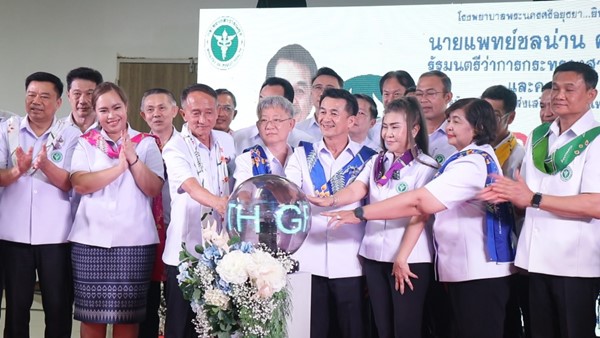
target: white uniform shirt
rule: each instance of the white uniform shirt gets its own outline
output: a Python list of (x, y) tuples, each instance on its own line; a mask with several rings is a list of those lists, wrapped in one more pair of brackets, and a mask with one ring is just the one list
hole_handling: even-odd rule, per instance
[[(525, 148), (517, 141), (515, 148), (511, 152), (508, 158), (502, 166), (502, 169), (504, 176), (514, 178), (515, 171), (521, 167), (523, 159), (525, 155)], [(506, 138), (501, 141), (496, 147), (497, 148), (509, 141), (511, 134), (509, 134)]]
[[(67, 116), (62, 119), (63, 120), (69, 125), (79, 130), (80, 130), (79, 126), (75, 123), (72, 112)], [(99, 126), (97, 120), (95, 120), (87, 129), (84, 133), (85, 133), (93, 129), (95, 129), (99, 128)]]
[[(383, 186), (379, 186), (374, 180), (375, 164), (378, 155), (372, 157), (356, 180), (366, 184), (369, 190), (369, 202), (373, 203), (387, 199), (407, 191), (418, 189), (431, 180), (437, 171), (434, 167), (438, 164), (427, 155), (422, 154), (417, 158), (425, 163), (429, 163), (433, 168), (415, 160), (411, 161), (408, 166), (400, 169), (400, 180), (391, 179)], [(366, 224), (365, 232), (359, 252), (361, 256), (373, 260), (383, 262), (394, 262), (403, 236), (411, 216), (392, 220), (369, 220)], [(426, 226), (408, 258), (408, 263), (428, 263), (432, 262), (433, 247), (430, 226)], [(388, 152), (384, 164), (384, 173), (389, 169), (393, 159), (393, 154)]]
[[(433, 228), (434, 241), (436, 249), (437, 263), (437, 269), (440, 282), (459, 282), (480, 279), (501, 277), (510, 275), (513, 270), (513, 263), (497, 263), (489, 260), (486, 248), (486, 228), (485, 207), (483, 202), (476, 198), (485, 185), (486, 178), (488, 174), (484, 158), (478, 154), (471, 154), (457, 159), (447, 165), (445, 172), (425, 185), (426, 189), (448, 209), (436, 213)], [(479, 146), (472, 144), (462, 150), (477, 149), (487, 152), (498, 163), (492, 147), (488, 145)]]
[[(265, 146), (259, 135), (258, 128), (255, 126), (251, 126), (239, 130), (234, 133), (234, 137), (236, 154), (242, 154), (244, 150), (255, 145)], [(320, 131), (318, 135), (311, 135), (294, 127), (288, 137), (288, 144), (293, 147), (297, 147), (300, 141), (314, 142), (318, 141), (320, 137)]]
[[(327, 227), (328, 218), (319, 214), (327, 210), (344, 210), (353, 209), (361, 205), (359, 201), (339, 208), (335, 208), (311, 206), (311, 227), (308, 236), (300, 248), (293, 256), (300, 264), (300, 270), (309, 272), (315, 275), (331, 278), (353, 277), (362, 275), (361, 263), (359, 259), (358, 252), (364, 232), (364, 223), (343, 225), (337, 228)], [(306, 153), (304, 147), (297, 147), (288, 162), (285, 171), (287, 178), (299, 186), (305, 194), (314, 195), (315, 188), (311, 179), (309, 170), (307, 166)], [(328, 180), (351, 160), (361, 149), (361, 145), (349, 140), (349, 144), (335, 160), (322, 141), (315, 143), (314, 148), (324, 169), (325, 177)]]
[(429, 135), (429, 154), (441, 165), (454, 153), (456, 152), (456, 148), (448, 143), (448, 139), (445, 129), (448, 121), (444, 121), (434, 132)]
[[(116, 247), (147, 245), (158, 243), (158, 237), (151, 207), (152, 198), (145, 195), (137, 185), (130, 170), (127, 170), (112, 182), (100, 190), (89, 194), (82, 195), (68, 241), (94, 246), (107, 248)], [(71, 172), (96, 172), (116, 166), (119, 162), (118, 158), (113, 159), (81, 137), (73, 155)], [(164, 168), (159, 149), (154, 138), (146, 137), (137, 145), (135, 149), (140, 161), (144, 163), (150, 170), (162, 179), (164, 178)], [(110, 145), (115, 143), (106, 134), (102, 129), (100, 132)], [(140, 132), (128, 128), (128, 133), (132, 138)]]
[[(551, 275), (571, 277), (600, 277), (600, 219), (590, 219), (562, 217), (549, 212), (533, 208), (527, 208), (523, 227), (517, 248), (516, 265), (531, 272)], [(529, 188), (535, 192), (552, 195), (567, 196), (585, 193), (600, 193), (600, 137), (596, 139), (562, 171), (554, 175), (544, 174), (534, 166), (532, 158), (531, 136), (527, 145), (527, 149), (522, 168), (522, 174)], [(560, 135), (557, 121), (553, 122), (550, 129), (549, 144), (549, 153), (572, 140), (577, 136), (600, 124), (595, 120), (592, 112), (588, 110), (571, 128)]]
[(317, 123), (313, 114), (308, 118), (298, 123), (297, 123), (295, 128), (304, 132), (308, 134), (309, 135), (313, 135), (313, 136), (318, 139), (323, 137), (322, 136), (319, 124)]
[(374, 142), (380, 143), (382, 141), (381, 140), (382, 118), (378, 118), (376, 121), (375, 125), (369, 129), (368, 138)]
[[(235, 171), (234, 175), (235, 183), (235, 188), (240, 184), (250, 178), (255, 176), (253, 173), (253, 169), (254, 165), (251, 158), (251, 152), (249, 151), (236, 157), (235, 162)], [(284, 169), (287, 162), (294, 152), (288, 144), (288, 149), (286, 161), (285, 163), (281, 163), (269, 150), (267, 146), (262, 146), (268, 161), (271, 172), (271, 174), (285, 177), (285, 173)]]
[[(30, 244), (34, 245), (66, 243), (68, 235), (72, 225), (71, 207), (69, 199), (69, 192), (65, 192), (48, 182), (47, 178), (40, 169), (33, 174), (23, 174), (17, 181), (6, 187), (0, 196), (0, 239), (8, 241)], [(81, 134), (78, 129), (66, 126), (58, 139), (62, 139), (53, 150), (48, 150), (48, 157), (51, 162), (58, 167), (69, 171), (71, 166), (71, 159), (78, 139)], [(33, 146), (33, 162), (41, 149), (46, 143), (52, 129), (57, 123), (56, 119), (48, 130), (38, 138), (33, 132), (26, 117), (17, 117), (15, 124), (19, 130), (19, 145), (26, 152)], [(0, 168), (4, 169), (14, 167), (10, 152), (10, 147), (8, 139), (8, 124), (6, 120), (0, 126)]]
[[(224, 164), (221, 160), (221, 147), (224, 150), (233, 145), (230, 134), (213, 130), (211, 134), (211, 147), (207, 148), (204, 144), (196, 140), (198, 154), (204, 171), (198, 173), (195, 162), (196, 157), (187, 144), (185, 137), (194, 137), (183, 131), (179, 134), (174, 135), (163, 148), (163, 158), (167, 169), (171, 201), (171, 221), (167, 230), (167, 236), (165, 250), (163, 256), (163, 263), (177, 267), (179, 263), (179, 254), (182, 249), (182, 243), (186, 243), (187, 250), (194, 255), (194, 246), (202, 243), (201, 219), (204, 214), (213, 209), (195, 202), (182, 188), (182, 184), (188, 179), (192, 178), (196, 179), (200, 185), (216, 196), (229, 195), (228, 185), (218, 181), (223, 179), (216, 173), (221, 169), (217, 167)], [(218, 219), (218, 215), (213, 215)]]
[(378, 153), (382, 150), (381, 143), (380, 141), (376, 141), (372, 140), (367, 137), (361, 144), (361, 146), (366, 146), (372, 149), (376, 152)]

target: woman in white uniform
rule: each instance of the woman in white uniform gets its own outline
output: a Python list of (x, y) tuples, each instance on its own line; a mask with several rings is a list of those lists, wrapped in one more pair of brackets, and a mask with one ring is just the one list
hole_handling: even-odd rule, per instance
[(106, 337), (106, 324), (113, 324), (113, 337), (137, 337), (138, 325), (145, 317), (146, 301), (158, 238), (154, 216), (159, 216), (159, 209), (153, 214), (150, 201), (161, 192), (164, 167), (159, 149), (154, 138), (127, 128), (127, 98), (122, 89), (112, 83), (105, 82), (97, 86), (93, 94), (92, 103), (98, 117), (100, 128), (89, 131), (81, 137), (73, 155), (71, 169), (71, 182), (76, 192), (82, 195), (69, 238), (73, 242), (72, 253), (75, 307), (74, 318), (81, 321), (81, 337)]
[[(435, 214), (433, 233), (436, 250), (437, 275), (440, 281), (446, 283), (459, 338), (478, 338), (482, 337), (499, 338), (503, 337), (505, 309), (509, 294), (509, 277), (514, 271), (513, 261), (514, 255), (510, 241), (511, 224), (507, 221), (511, 218), (501, 212), (510, 209), (503, 205), (487, 205), (476, 198), (485, 185), (491, 184), (490, 174), (501, 174), (500, 166), (492, 148), (489, 144), (495, 137), (497, 124), (491, 104), (479, 99), (460, 99), (447, 109), (448, 123), (446, 129), (449, 141), (458, 151), (445, 162), (436, 178), (423, 187), (382, 201), (349, 211), (332, 212), (323, 214), (331, 217), (330, 224), (334, 226), (349, 226), (362, 220), (385, 219), (420, 215)], [(407, 271), (399, 283), (411, 286), (417, 275)], [(403, 242), (399, 251), (405, 250)]]
[[(430, 229), (422, 231), (425, 225), (424, 217), (416, 216), (385, 220), (368, 220), (359, 253), (363, 258), (363, 271), (366, 277), (375, 323), (379, 337), (421, 337), (421, 327), (423, 308), (428, 284), (433, 274), (432, 263), (433, 248)], [(437, 169), (437, 162), (426, 154), (428, 147), (428, 137), (424, 119), (420, 105), (415, 98), (403, 98), (389, 102), (386, 108), (382, 122), (381, 137), (385, 150), (370, 160), (354, 182), (328, 198), (308, 197), (311, 202), (320, 206), (345, 205), (367, 198), (372, 203), (380, 201), (421, 187), (431, 180)], [(403, 276), (402, 271), (410, 271), (408, 267), (420, 277), (414, 281), (414, 290), (406, 292), (400, 288)], [(407, 244), (400, 251), (400, 242)], [(413, 227), (408, 227), (409, 223), (419, 224)], [(407, 230), (413, 231), (414, 235), (408, 235)]]

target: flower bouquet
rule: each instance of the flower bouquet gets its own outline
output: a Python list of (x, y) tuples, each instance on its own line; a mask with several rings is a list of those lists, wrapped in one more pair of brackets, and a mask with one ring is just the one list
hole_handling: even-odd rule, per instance
[(248, 242), (242, 242), (237, 238), (230, 238), (225, 231), (217, 232), (215, 223), (211, 226), (204, 226), (202, 232), (203, 244), (197, 245), (195, 249), (199, 255), (194, 256), (184, 248), (180, 255), (178, 282), (185, 298), (190, 301), (196, 316), (193, 322), (200, 337), (229, 337), (233, 334), (240, 334), (245, 337), (286, 337), (286, 317), (289, 313), (290, 302), (288, 292), (288, 283), (287, 274), (293, 271), (296, 263), (288, 254), (282, 251), (273, 252), (262, 244), (254, 245)]

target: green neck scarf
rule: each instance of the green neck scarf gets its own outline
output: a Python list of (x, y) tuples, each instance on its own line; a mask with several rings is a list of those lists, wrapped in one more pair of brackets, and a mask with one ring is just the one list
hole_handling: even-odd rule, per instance
[(561, 147), (555, 150), (552, 154), (548, 154), (549, 144), (549, 137), (550, 123), (545, 123), (535, 128), (532, 134), (532, 147), (533, 161), (536, 168), (542, 172), (548, 174), (553, 175), (563, 170), (579, 155), (583, 152), (586, 148), (600, 133), (600, 127), (595, 127), (583, 133)]

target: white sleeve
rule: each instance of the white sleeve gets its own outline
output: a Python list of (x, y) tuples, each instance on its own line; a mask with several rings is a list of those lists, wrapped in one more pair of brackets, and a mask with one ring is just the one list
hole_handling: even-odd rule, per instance
[(433, 196), (445, 206), (450, 209), (468, 200), (475, 199), (478, 193), (484, 188), (487, 175), (487, 169), (484, 158), (477, 154), (472, 154), (455, 160), (447, 166), (443, 173), (425, 185), (426, 189), (431, 192)]
[(247, 152), (240, 155), (235, 158), (235, 171), (233, 176), (235, 180), (235, 185), (234, 190), (240, 184), (253, 176), (251, 157), (250, 152)]
[(371, 178), (372, 179), (374, 179), (374, 167), (375, 167), (374, 163), (377, 159), (379, 155), (375, 155), (371, 157), (371, 158), (364, 166), (362, 170), (358, 175), (355, 180), (356, 181), (362, 182), (364, 184), (368, 187), (369, 187)]
[(86, 145), (87, 141), (83, 138), (79, 138), (78, 142), (73, 152), (70, 163), (70, 173), (81, 172), (91, 172), (91, 166), (88, 159), (88, 155), (86, 151)]
[(172, 139), (163, 149), (162, 156), (167, 169), (169, 185), (174, 188), (180, 193), (184, 193), (181, 187), (184, 181), (190, 178), (196, 178), (197, 176), (194, 166), (191, 162), (193, 155), (179, 149), (175, 146), (176, 142)]
[(294, 183), (302, 190), (303, 181), (302, 168), (301, 162), (302, 160), (306, 161), (304, 154), (304, 147), (296, 147), (293, 154), (289, 159), (285, 169), (285, 177)]

